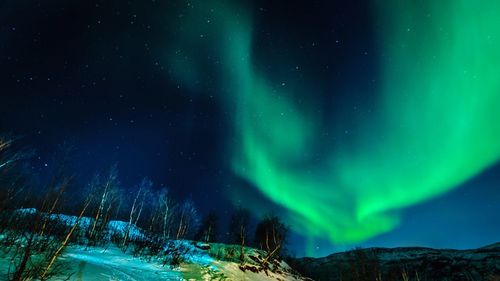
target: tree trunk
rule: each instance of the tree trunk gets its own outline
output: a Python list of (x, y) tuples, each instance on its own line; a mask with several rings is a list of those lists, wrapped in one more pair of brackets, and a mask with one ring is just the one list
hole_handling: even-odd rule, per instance
[(243, 264), (244, 260), (244, 251), (245, 237), (244, 232), (245, 234), (245, 228), (242, 226), (240, 226), (240, 239), (241, 243), (240, 256), (240, 260)]
[(31, 235), (26, 246), (23, 257), (15, 273), (14, 274), (12, 281), (19, 281), (23, 280), (22, 276), (23, 274), (26, 269), (31, 253), (33, 240), (35, 234), (31, 232), (30, 236)]
[(56, 260), (65, 248), (67, 245), (74, 231), (78, 225), (89, 204), (90, 204), (90, 200), (86, 202), (75, 223), (72, 227), (59, 247), (56, 251), (52, 256), (47, 266), (42, 274), (40, 278), (41, 281), (46, 280), (48, 274), (51, 268)]

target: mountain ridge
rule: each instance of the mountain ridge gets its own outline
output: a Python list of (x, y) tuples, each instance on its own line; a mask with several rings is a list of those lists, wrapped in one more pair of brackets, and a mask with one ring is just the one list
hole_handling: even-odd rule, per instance
[(334, 253), (322, 258), (315, 258), (307, 257), (294, 259), (291, 263), (292, 267), (298, 271), (304, 276), (320, 281), (361, 280), (404, 280), (461, 280), (468, 281), (489, 280), (500, 280), (500, 243), (495, 243), (478, 248), (462, 250), (452, 249), (439, 249), (424, 247), (401, 247), (389, 248), (375, 247), (363, 249), (356, 249), (349, 251)]

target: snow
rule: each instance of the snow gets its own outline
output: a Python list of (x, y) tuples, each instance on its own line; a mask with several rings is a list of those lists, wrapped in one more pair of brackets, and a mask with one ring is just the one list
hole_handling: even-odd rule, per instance
[(167, 242), (163, 250), (168, 250), (169, 248), (182, 249), (186, 249), (187, 251), (183, 256), (185, 261), (191, 263), (207, 266), (213, 263), (214, 259), (208, 255), (206, 251), (200, 249), (195, 246), (196, 242), (185, 240), (172, 240)]
[[(115, 234), (124, 234), (128, 226), (128, 223), (123, 221), (111, 220), (107, 226), (107, 232), (109, 237)], [(52, 220), (57, 220), (64, 223), (68, 226), (73, 226), (77, 220), (77, 216), (74, 216), (62, 214), (51, 214), (49, 218)], [(129, 239), (143, 239), (145, 236), (142, 230), (131, 223), (129, 231)], [(85, 229), (89, 227), (92, 223), (92, 219), (88, 217), (82, 217), (79, 223), (79, 227)], [(25, 209), (20, 209), (15, 211), (23, 216), (28, 214), (32, 215), (38, 212), (35, 208), (27, 208)]]
[(263, 272), (255, 273), (248, 270), (244, 272), (239, 268), (239, 264), (232, 262), (216, 261), (214, 263), (224, 275), (229, 280), (260, 280), (264, 281), (279, 280), (304, 280), (301, 278), (287, 273), (279, 274), (269, 271), (267, 273)]
[(70, 247), (61, 259), (67, 262), (72, 271), (73, 275), (69, 280), (93, 280), (97, 281), (102, 280), (128, 280), (132, 281), (151, 280), (184, 280), (181, 272), (168, 267), (164, 267), (158, 263), (147, 262), (123, 252), (116, 247), (111, 247), (106, 250), (95, 248), (88, 250), (76, 247)]
[[(147, 260), (139, 257), (135, 257), (131, 254), (132, 250), (124, 252), (116, 246), (109, 242), (103, 247), (84, 247), (76, 245), (67, 247), (59, 259), (59, 263), (64, 265), (64, 271), (60, 276), (56, 276), (51, 280), (90, 280), (94, 281), (115, 280), (139, 281), (166, 280), (245, 280), (250, 281), (283, 280), (303, 280), (294, 275), (287, 264), (283, 262), (277, 262), (279, 273), (261, 271), (256, 273), (249, 270), (241, 271), (239, 263), (235, 262), (218, 260), (209, 255), (210, 250), (203, 249), (198, 244), (217, 250), (226, 250), (235, 246), (233, 245), (200, 243), (186, 240), (171, 240), (165, 243), (163, 256), (153, 257)], [(6, 277), (11, 265), (12, 252), (7, 253), (0, 249), (0, 279)], [(129, 226), (125, 221), (110, 221), (108, 225), (108, 240), (114, 234), (123, 234)], [(182, 262), (179, 267), (172, 267), (164, 264), (165, 255), (170, 256), (173, 252), (182, 253)], [(76, 223), (78, 217), (61, 214), (51, 214), (50, 219), (61, 221), (70, 227)], [(246, 256), (245, 265), (255, 265), (250, 257), (262, 256), (263, 252), (253, 249), (245, 248)], [(147, 239), (141, 229), (131, 224), (130, 233), (130, 238)], [(85, 229), (91, 225), (92, 220), (87, 217), (82, 217), (79, 223), (80, 228)], [(33, 209), (22, 209), (16, 211), (23, 215), (34, 214), (38, 211)]]
[[(158, 261), (146, 261), (142, 259), (123, 252), (115, 246), (111, 246), (107, 249), (99, 248), (91, 248), (87, 249), (77, 246), (70, 246), (59, 260), (63, 262), (67, 268), (65, 276), (54, 278), (51, 280), (78, 280), (101, 281), (116, 280), (139, 281), (166, 280), (241, 280), (251, 281), (292, 280), (302, 280), (290, 274), (285, 273), (281, 274), (260, 272), (256, 273), (249, 271), (241, 271), (238, 263), (214, 260), (205, 254), (193, 258), (190, 262), (181, 264), (180, 268), (172, 268), (168, 265), (164, 266)], [(8, 257), (4, 256), (0, 256), (0, 278), (6, 275), (8, 268)], [(177, 241), (180, 243), (190, 243), (187, 241)], [(67, 278), (71, 273), (71, 278)]]

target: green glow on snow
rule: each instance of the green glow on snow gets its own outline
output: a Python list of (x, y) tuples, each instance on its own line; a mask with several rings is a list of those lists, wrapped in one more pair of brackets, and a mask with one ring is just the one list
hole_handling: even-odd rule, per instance
[[(215, 80), (216, 88), (228, 108), (234, 108), (232, 164), (235, 173), (251, 182), (265, 195), (288, 210), (295, 229), (313, 237), (327, 237), (334, 243), (357, 243), (393, 229), (399, 222), (398, 210), (424, 201), (444, 193), (466, 181), (500, 159), (500, 5), (498, 1), (448, 0), (407, 1), (377, 1), (375, 6), (381, 86), (376, 90), (377, 103), (370, 118), (346, 117), (355, 119), (358, 129), (348, 136), (315, 114), (313, 102), (301, 102), (292, 97), (299, 93), (306, 98), (315, 85), (298, 85), (283, 87), (256, 70), (252, 56), (252, 21), (245, 7), (232, 6), (225, 2), (201, 1), (187, 8), (182, 19), (175, 22), (186, 28), (175, 41), (168, 56), (177, 78), (189, 86), (197, 83), (205, 87)], [(326, 126), (341, 141), (328, 143), (317, 138)], [(311, 164), (311, 155), (320, 150), (321, 164)], [(207, 66), (214, 74), (213, 80), (205, 79)], [(213, 56), (207, 60), (206, 52)]]

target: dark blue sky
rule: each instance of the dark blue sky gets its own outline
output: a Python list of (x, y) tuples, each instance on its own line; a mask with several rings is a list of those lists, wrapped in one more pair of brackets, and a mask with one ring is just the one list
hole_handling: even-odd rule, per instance
[[(67, 142), (75, 147), (71, 165), (82, 185), (95, 172), (117, 161), (122, 185), (132, 186), (145, 176), (151, 177), (156, 186), (168, 186), (178, 198), (191, 197), (204, 212), (215, 208), (224, 218), (234, 205), (228, 194), (234, 189), (255, 189), (232, 173), (228, 157), (230, 150), (229, 114), (210, 86), (195, 91), (182, 86), (172, 74), (171, 66), (163, 60), (166, 44), (176, 31), (164, 18), (175, 13), (180, 1), (20, 1), (9, 0), (0, 2), (0, 132), (10, 132), (20, 136), (37, 150), (35, 169), (42, 174), (50, 168), (51, 156), (60, 144)], [(316, 94), (315, 99), (350, 103), (355, 101), (369, 107), (374, 106), (370, 88), (376, 78), (373, 35), (368, 2), (320, 1), (257, 1), (253, 6), (255, 17), (255, 50), (257, 59), (265, 63), (263, 68), (272, 77), (274, 63), (279, 64), (283, 56), (295, 56), (306, 69), (316, 69), (314, 73), (303, 73), (319, 81), (317, 86), (330, 94)], [(500, 166), (497, 165), (447, 194), (404, 210), (402, 224), (395, 230), (367, 241), (361, 246), (421, 246), (467, 248), (497, 242), (500, 232)], [(313, 241), (319, 256), (354, 246), (332, 246), (326, 241)], [(294, 233), (290, 247), (299, 254), (303, 254), (305, 239)], [(322, 110), (342, 113), (342, 109), (326, 106)], [(316, 43), (313, 50), (310, 46), (310, 41)], [(356, 91), (342, 91), (345, 87)], [(349, 119), (344, 124), (349, 127)]]

